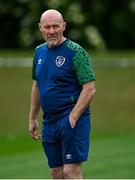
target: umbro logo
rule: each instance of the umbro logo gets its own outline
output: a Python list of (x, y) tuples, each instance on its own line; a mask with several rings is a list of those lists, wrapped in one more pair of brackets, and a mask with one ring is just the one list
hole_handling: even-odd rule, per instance
[(56, 61), (55, 59), (56, 64), (58, 67), (62, 66), (65, 62), (65, 57), (61, 56), (57, 56)]
[(38, 64), (41, 64), (42, 63), (42, 59), (38, 59)]
[(70, 154), (68, 154), (64, 157), (67, 159), (71, 159), (72, 157), (72, 155)]

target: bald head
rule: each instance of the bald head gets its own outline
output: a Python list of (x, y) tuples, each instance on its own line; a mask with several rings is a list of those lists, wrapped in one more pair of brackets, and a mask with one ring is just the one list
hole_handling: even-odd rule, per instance
[(49, 47), (55, 47), (62, 43), (65, 39), (65, 36), (64, 38), (63, 33), (66, 27), (66, 22), (64, 22), (63, 17), (60, 12), (56, 11), (58, 10), (51, 9), (46, 11), (41, 15), (39, 26), (39, 28), (42, 33), (43, 37), (47, 43)]
[(40, 22), (41, 23), (44, 21), (53, 19), (54, 18), (58, 19), (58, 20), (63, 22), (64, 21), (63, 18), (62, 14), (58, 11), (54, 9), (50, 9), (46, 11), (41, 15)]

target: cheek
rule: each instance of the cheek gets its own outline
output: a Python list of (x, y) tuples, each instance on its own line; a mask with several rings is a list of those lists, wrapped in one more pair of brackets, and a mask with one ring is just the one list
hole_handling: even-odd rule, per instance
[(42, 31), (42, 34), (44, 38), (47, 38), (47, 33), (44, 31)]
[(64, 35), (63, 34), (63, 30), (62, 32), (61, 30), (56, 33), (60, 36)]

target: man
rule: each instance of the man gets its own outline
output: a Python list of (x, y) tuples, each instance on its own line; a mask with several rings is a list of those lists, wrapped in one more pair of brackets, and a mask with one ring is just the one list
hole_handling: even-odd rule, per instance
[(33, 139), (38, 140), (40, 137), (37, 118), (41, 105), (43, 112), (42, 137), (42, 142), (45, 153), (47, 157), (52, 179), (82, 179), (81, 163), (87, 159), (89, 148), (90, 119), (90, 114), (89, 105), (95, 93), (95, 79), (90, 60), (86, 51), (78, 44), (64, 37), (63, 33), (66, 27), (66, 22), (64, 22), (62, 15), (56, 10), (51, 9), (44, 12), (41, 17), (39, 25), (40, 30), (46, 43), (42, 44), (35, 49), (35, 52), (33, 64), (33, 83), (31, 95), (31, 105), (29, 117), (29, 130)]

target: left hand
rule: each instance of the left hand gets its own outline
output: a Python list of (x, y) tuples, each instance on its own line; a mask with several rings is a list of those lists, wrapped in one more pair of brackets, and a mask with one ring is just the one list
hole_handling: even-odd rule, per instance
[(71, 128), (74, 128), (76, 124), (76, 121), (78, 121), (74, 119), (71, 113), (70, 112), (69, 118), (69, 122), (71, 126)]

